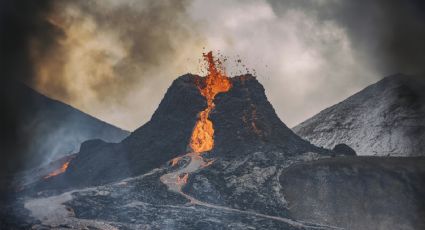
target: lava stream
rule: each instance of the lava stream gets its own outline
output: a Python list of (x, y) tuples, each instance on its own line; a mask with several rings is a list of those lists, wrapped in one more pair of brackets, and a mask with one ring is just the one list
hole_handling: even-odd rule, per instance
[(212, 121), (209, 118), (210, 112), (215, 108), (214, 99), (217, 94), (229, 91), (232, 86), (230, 79), (226, 76), (221, 68), (221, 61), (215, 61), (211, 51), (206, 54), (202, 54), (208, 65), (208, 75), (197, 82), (197, 86), (201, 94), (207, 100), (207, 107), (198, 114), (198, 119), (193, 130), (190, 141), (190, 145), (192, 152), (185, 154), (187, 155), (177, 157), (171, 160), (171, 164), (173, 167), (178, 165), (180, 160), (185, 157), (190, 159), (190, 163), (183, 168), (171, 173), (162, 176), (161, 181), (167, 185), (169, 189), (181, 193), (181, 187), (187, 183), (189, 173), (196, 171), (200, 168), (209, 166), (215, 161), (202, 158), (201, 154), (208, 151), (212, 150), (214, 145), (214, 129)]
[(226, 92), (231, 89), (231, 83), (228, 77), (217, 67), (216, 62), (213, 57), (212, 52), (203, 55), (208, 64), (208, 75), (204, 78), (198, 83), (198, 87), (202, 96), (206, 99), (207, 103), (207, 108), (199, 113), (199, 118), (193, 130), (190, 142), (190, 146), (194, 152), (200, 154), (203, 152), (209, 151), (213, 148), (214, 144), (214, 131), (213, 124), (211, 120), (209, 120), (209, 113), (213, 110), (215, 106), (214, 101), (215, 96), (219, 93)]
[(66, 162), (65, 162), (61, 167), (55, 170), (44, 177), (44, 179), (45, 179), (56, 176), (63, 173), (67, 170), (68, 166), (69, 166), (70, 160)]

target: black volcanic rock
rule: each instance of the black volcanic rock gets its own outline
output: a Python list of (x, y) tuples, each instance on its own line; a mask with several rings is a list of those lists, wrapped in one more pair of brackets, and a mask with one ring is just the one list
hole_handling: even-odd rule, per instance
[(176, 156), (189, 152), (188, 145), (193, 128), (197, 119), (197, 115), (206, 105), (204, 98), (200, 94), (195, 82), (200, 77), (188, 74), (180, 77), (173, 82), (152, 117), (150, 121), (136, 130), (128, 137), (120, 143), (114, 144), (106, 143), (90, 144), (72, 160), (67, 171), (62, 177), (52, 178), (53, 184), (59, 183), (62, 186), (78, 186), (102, 184), (119, 179), (142, 174), (160, 166)]
[(425, 156), (425, 78), (397, 74), (385, 78), (369, 86), (343, 101), (324, 110), (293, 128), (297, 134), (316, 145), (332, 149), (336, 144), (345, 143), (354, 149), (358, 155), (401, 156)]
[(281, 121), (267, 98), (263, 87), (254, 76), (248, 74), (231, 78), (232, 87), (228, 92), (218, 95), (215, 101), (216, 106), (211, 115), (215, 130), (215, 143), (213, 151), (212, 149), (213, 156), (229, 159), (236, 157), (243, 157), (249, 152), (253, 152), (266, 149), (269, 151), (282, 151), (286, 154), (296, 154), (302, 152), (314, 151), (324, 153), (328, 153), (328, 151), (312, 145), (298, 136)]

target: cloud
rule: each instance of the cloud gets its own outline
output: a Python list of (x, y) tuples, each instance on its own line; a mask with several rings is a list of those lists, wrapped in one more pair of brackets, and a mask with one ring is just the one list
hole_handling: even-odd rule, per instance
[[(59, 99), (106, 121), (130, 130), (137, 128), (149, 119), (173, 79), (186, 72), (201, 73), (199, 61), (204, 50), (218, 51), (233, 60), (227, 63), (227, 70), (230, 75), (240, 74), (252, 69), (264, 85), (268, 96), (279, 115), (288, 126), (293, 126), (327, 107), (347, 97), (371, 83), (387, 75), (399, 72), (419, 74), (424, 72), (425, 47), (424, 4), (420, 1), (405, 1), (291, 0), (279, 1), (273, 0), (217, 1), (197, 0), (175, 1), (97, 0), (79, 1), (39, 1), (37, 5), (32, 1), (7, 4), (19, 6), (24, 14), (15, 14), (13, 10), (7, 11), (8, 6), (1, 9), (14, 17), (14, 23), (4, 23), (9, 29), (5, 35), (17, 31), (19, 36), (6, 36), (6, 42), (1, 42), (17, 49), (16, 53), (8, 52), (7, 69), (13, 69), (31, 85), (49, 96)], [(245, 65), (237, 65), (236, 59), (242, 59)], [(24, 68), (9, 68), (18, 65)]]
[[(207, 39), (208, 47), (219, 50), (225, 55), (242, 58), (246, 66), (253, 68), (266, 89), (267, 94), (279, 115), (288, 126), (293, 126), (323, 109), (344, 99), (359, 90), (387, 75), (399, 72), (421, 75), (425, 71), (423, 63), (425, 59), (425, 36), (424, 3), (420, 1), (347, 1), (326, 0), (244, 1), (213, 1), (195, 0), (189, 11), (195, 20), (203, 23), (201, 30)], [(239, 66), (229, 65), (229, 72), (240, 73)]]
[[(337, 23), (329, 20), (322, 20), (317, 13), (311, 12), (301, 8), (289, 7), (282, 11), (277, 12), (275, 7), (267, 1), (220, 1), (208, 2), (206, 7), (206, 1), (195, 1), (190, 11), (194, 20), (205, 22), (201, 32), (206, 35), (209, 47), (219, 50), (226, 55), (233, 57), (241, 57), (246, 66), (254, 69), (259, 79), (264, 85), (269, 99), (284, 122), (292, 126), (332, 104), (338, 102), (362, 87), (376, 80), (377, 73), (372, 67), (358, 59), (347, 31)], [(230, 72), (237, 75), (240, 71), (240, 66), (229, 65), (226, 69)]]
[(283, 1), (269, 0), (269, 2), (277, 14), (284, 14), (289, 9), (294, 9), (301, 10), (311, 15), (316, 15), (319, 21), (330, 21), (336, 24), (345, 30), (357, 52), (359, 59), (364, 58), (381, 73), (391, 74), (398, 71), (416, 74), (423, 74), (425, 71), (425, 67), (421, 64), (425, 58), (425, 44), (423, 41), (425, 37), (425, 3), (419, 0), (397, 1), (378, 0), (372, 1), (363, 0), (355, 1), (343, 0), (339, 1), (331, 0), (318, 0), (314, 1), (300, 0), (289, 0)]
[(187, 50), (201, 54), (202, 44), (202, 36), (197, 35), (194, 29), (195, 23), (186, 19), (185, 14), (186, 1), (173, 1), (169, 0), (159, 1), (95, 1), (55, 2), (54, 8), (46, 18), (53, 25), (64, 34), (56, 38), (54, 46), (46, 52), (40, 52), (40, 40), (34, 39), (31, 43), (32, 59), (36, 73), (35, 82), (36, 88), (50, 96), (71, 104), (102, 119), (128, 129), (133, 129), (147, 121), (169, 85), (173, 78), (189, 70), (198, 63), (186, 61), (194, 57), (192, 53), (188, 54)]

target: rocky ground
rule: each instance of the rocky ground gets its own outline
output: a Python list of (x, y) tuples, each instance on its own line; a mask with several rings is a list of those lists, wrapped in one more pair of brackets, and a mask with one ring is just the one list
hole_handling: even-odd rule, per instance
[(203, 202), (177, 191), (168, 190), (167, 184), (161, 182), (160, 177), (180, 170), (186, 167), (190, 162), (178, 166), (154, 170), (144, 175), (101, 186), (92, 187), (78, 190), (72, 190), (61, 194), (53, 195), (46, 193), (40, 193), (35, 197), (28, 197), (23, 201), (25, 209), (29, 210), (28, 216), (40, 222), (31, 226), (36, 229), (123, 229), (334, 229), (327, 226), (301, 222), (288, 218), (263, 214), (254, 210), (245, 210)]
[(425, 229), (425, 157), (339, 157), (301, 163), (294, 165), (283, 172), (280, 176), (279, 180), (288, 203), (288, 208), (291, 216), (298, 219), (337, 226), (348, 229)]
[(151, 120), (120, 143), (114, 144), (97, 140), (87, 141), (81, 147), (81, 151), (72, 159), (66, 172), (27, 187), (17, 193), (13, 205), (1, 210), (0, 214), (10, 217), (5, 221), (0, 220), (0, 226), (9, 229), (129, 229), (357, 229), (422, 229), (425, 206), (424, 198), (425, 190), (424, 158), (358, 157), (355, 152), (345, 146), (340, 146), (334, 150), (318, 147), (299, 137), (280, 120), (265, 95), (263, 86), (252, 76), (248, 75), (231, 78), (232, 87), (228, 92), (217, 95), (210, 118), (214, 125), (214, 148), (210, 151), (192, 155), (188, 146), (190, 136), (198, 114), (205, 106), (196, 86), (199, 76), (185, 75), (175, 80)]

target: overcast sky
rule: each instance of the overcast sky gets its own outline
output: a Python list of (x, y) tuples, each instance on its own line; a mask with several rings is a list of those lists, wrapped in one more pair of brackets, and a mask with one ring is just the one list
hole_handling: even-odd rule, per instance
[[(183, 1), (161, 0), (140, 1), (136, 0), (81, 0), (77, 1), (40, 1), (44, 7), (28, 7), (25, 12), (33, 15), (19, 16), (19, 22), (27, 20), (34, 23), (21, 27), (30, 30), (25, 33), (32, 74), (25, 81), (43, 93), (72, 105), (103, 120), (132, 131), (148, 121), (173, 80), (184, 73), (203, 74), (200, 62), (203, 52), (211, 50), (229, 57), (226, 72), (231, 76), (244, 73), (246, 68), (255, 74), (266, 89), (266, 93), (279, 116), (290, 128), (325, 108), (339, 102), (357, 91), (387, 75), (399, 72), (414, 74), (424, 73), (425, 45), (424, 4), (419, 1), (394, 1), (292, 0), (282, 1), (248, 0), (240, 1), (218, 0), (189, 0)], [(241, 59), (244, 66), (235, 64), (236, 59)]]

